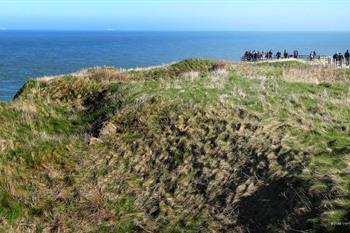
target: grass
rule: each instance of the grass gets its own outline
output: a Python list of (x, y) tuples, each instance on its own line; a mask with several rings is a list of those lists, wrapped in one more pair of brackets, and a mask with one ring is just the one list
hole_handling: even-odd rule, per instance
[[(24, 232), (36, 229), (87, 232), (199, 232), (203, 231), (277, 232), (293, 229), (320, 232), (336, 232), (338, 228), (331, 224), (349, 219), (350, 185), (348, 173), (350, 162), (350, 129), (347, 122), (350, 117), (349, 86), (350, 74), (344, 70), (296, 62), (261, 63), (257, 64), (230, 64), (198, 59), (190, 59), (178, 63), (149, 69), (122, 70), (111, 68), (91, 69), (53, 79), (30, 81), (23, 87), (14, 100), (0, 104), (0, 173), (0, 222), (4, 231)], [(265, 209), (269, 209), (263, 214), (258, 214)], [(25, 226), (19, 222), (29, 222)]]
[(2, 215), (8, 222), (13, 224), (14, 223), (21, 217), (22, 217), (22, 210), (21, 205), (10, 196), (5, 193), (1, 192), (0, 195), (0, 215)]
[(123, 197), (114, 204), (114, 214), (119, 220), (121, 216), (125, 214), (130, 214), (135, 212), (135, 210), (133, 206), (134, 204), (134, 199), (131, 197)]

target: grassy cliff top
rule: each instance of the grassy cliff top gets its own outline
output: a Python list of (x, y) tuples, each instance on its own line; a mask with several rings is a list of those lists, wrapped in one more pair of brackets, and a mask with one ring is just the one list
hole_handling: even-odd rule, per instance
[(309, 230), (313, 232), (337, 232), (350, 230), (347, 224), (350, 218), (350, 85), (350, 73), (348, 69), (338, 69), (294, 61), (252, 64), (237, 64), (197, 59), (191, 59), (156, 68), (124, 70), (109, 67), (84, 70), (74, 74), (28, 81), (12, 101), (0, 104), (0, 232), (234, 232), (292, 232)]

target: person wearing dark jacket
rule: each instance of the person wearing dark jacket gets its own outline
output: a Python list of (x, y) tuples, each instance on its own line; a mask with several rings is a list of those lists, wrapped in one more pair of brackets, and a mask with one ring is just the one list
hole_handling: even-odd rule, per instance
[(346, 61), (346, 65), (349, 66), (350, 64), (350, 55), (349, 50), (347, 50), (344, 55)]
[(315, 60), (314, 59), (314, 53), (312, 52), (310, 52), (309, 59), (311, 61)]
[(293, 55), (293, 56), (296, 60), (299, 56), (299, 54), (298, 50), (294, 50)]
[(270, 50), (268, 53), (268, 59), (270, 59), (270, 61), (273, 57), (273, 52)]
[(284, 58), (287, 59), (289, 54), (288, 53), (285, 49), (284, 51)]
[(342, 65), (344, 58), (343, 54), (342, 54), (338, 52), (332, 57), (335, 58), (336, 64), (336, 66), (341, 67), (342, 67)]
[(337, 66), (338, 54), (339, 53), (335, 53), (333, 56), (333, 61), (336, 66)]
[(278, 51), (276, 54), (277, 59), (279, 60), (280, 59), (282, 54), (280, 54), (282, 53)]

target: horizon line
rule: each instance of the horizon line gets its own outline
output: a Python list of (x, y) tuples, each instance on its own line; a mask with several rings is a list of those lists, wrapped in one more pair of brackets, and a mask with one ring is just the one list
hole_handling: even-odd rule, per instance
[(350, 29), (338, 30), (312, 30), (314, 29), (306, 30), (253, 30), (209, 30), (211, 29), (206, 30), (202, 30), (192, 29), (193, 30), (185, 29), (175, 29), (177, 30), (169, 29), (116, 29), (110, 29), (112, 28), (104, 29), (18, 29), (0, 28), (0, 32), (11, 31), (75, 31), (90, 32), (88, 31), (95, 32), (350, 32)]

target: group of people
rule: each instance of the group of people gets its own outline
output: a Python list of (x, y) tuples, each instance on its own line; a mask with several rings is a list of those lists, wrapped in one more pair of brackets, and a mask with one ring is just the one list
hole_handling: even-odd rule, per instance
[(255, 61), (268, 60), (272, 60), (273, 58), (273, 54), (271, 50), (270, 51), (265, 53), (263, 50), (262, 52), (253, 50), (254, 51), (246, 51), (243, 58), (244, 61)]
[(279, 50), (274, 56), (274, 54), (271, 50), (267, 52), (261, 51), (263, 52), (252, 50), (254, 51), (249, 50), (251, 51), (246, 51), (243, 56), (243, 61), (255, 61), (268, 60), (272, 60), (273, 58), (280, 59), (285, 58), (283, 59), (292, 58), (299, 58), (299, 54), (298, 50), (294, 50), (292, 54), (290, 54), (286, 51), (288, 50), (284, 50), (283, 55)]
[[(275, 55), (271, 50), (267, 52), (252, 50), (254, 51), (249, 50), (251, 51), (245, 51), (245, 52), (242, 59), (244, 61), (252, 62), (259, 61), (277, 59), (282, 59), (293, 58), (297, 59), (300, 58), (299, 52), (298, 50), (294, 50), (292, 54), (289, 54), (286, 49), (282, 52), (278, 51)], [(350, 66), (350, 53), (348, 49), (344, 54), (338, 52), (333, 55), (333, 59), (334, 63), (338, 66), (342, 66), (345, 60), (345, 62), (346, 66)], [(316, 52), (317, 51), (311, 51), (309, 55), (307, 56), (301, 56), (305, 58), (306, 58), (311, 61), (318, 59)]]
[(314, 61), (317, 57), (317, 55), (315, 51), (311, 51), (309, 55), (309, 59), (310, 61)]
[(346, 66), (349, 66), (350, 64), (350, 55), (349, 50), (347, 50), (344, 55), (342, 53), (338, 52), (333, 55), (333, 60), (336, 65), (337, 66), (343, 67), (342, 66), (345, 59)]

